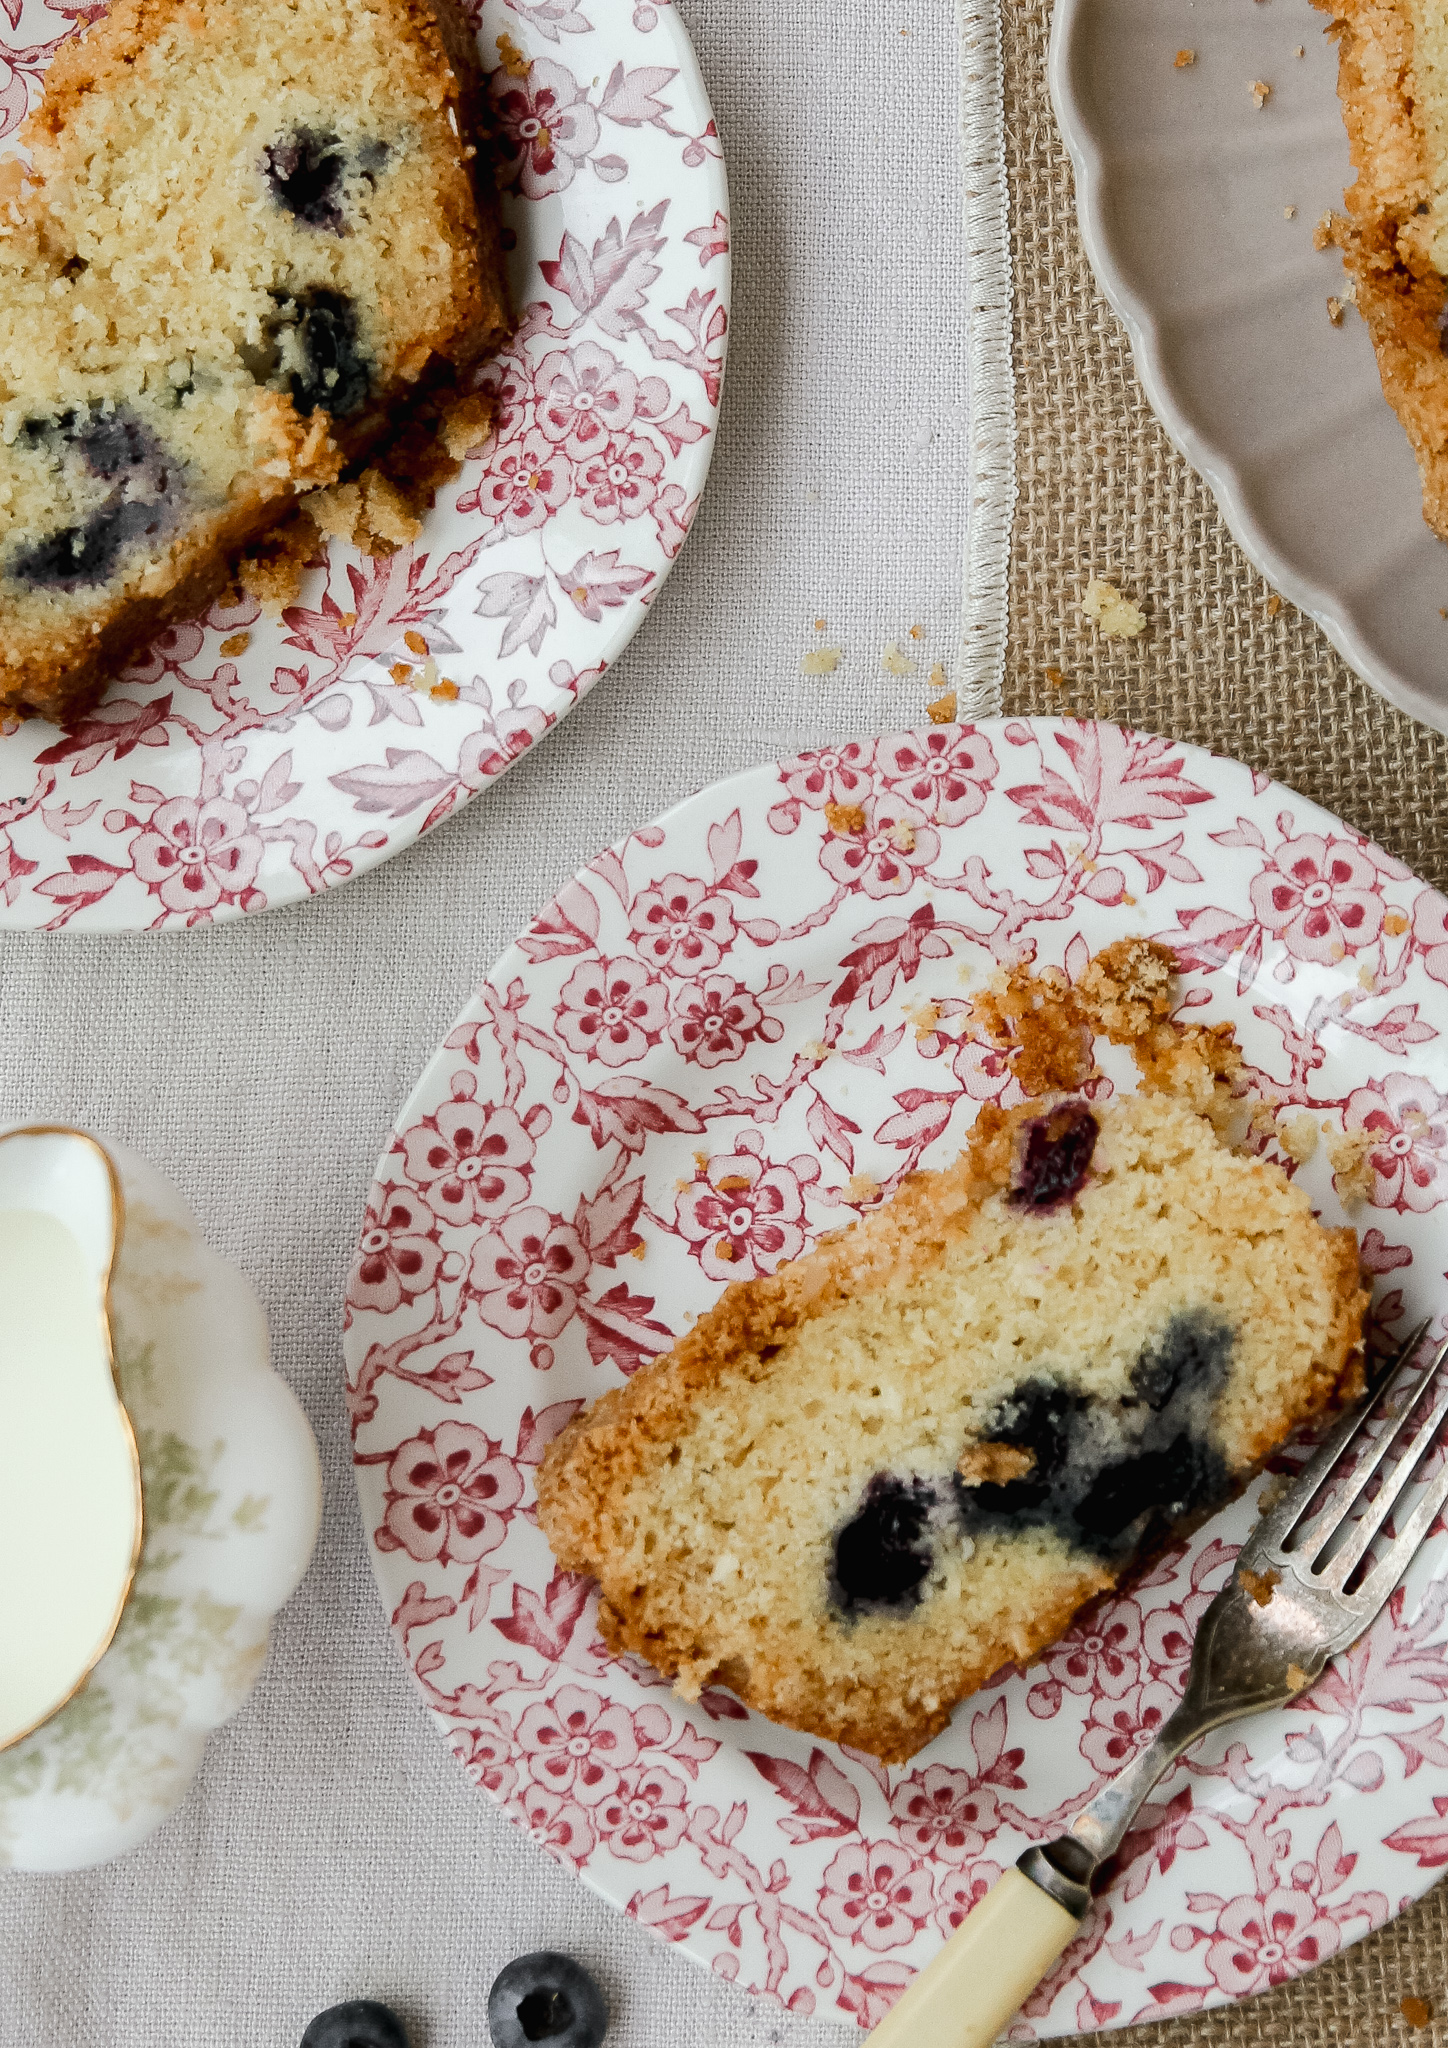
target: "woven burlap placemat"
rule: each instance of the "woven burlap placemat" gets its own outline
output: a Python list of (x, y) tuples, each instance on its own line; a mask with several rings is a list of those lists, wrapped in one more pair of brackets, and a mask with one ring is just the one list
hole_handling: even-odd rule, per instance
[[(1342, 816), (1442, 888), (1448, 886), (1448, 741), (1395, 711), (1352, 674), (1315, 624), (1284, 601), (1272, 616), (1270, 587), (1232, 541), (1207, 488), (1165, 439), (1136, 378), (1126, 335), (1091, 276), (1077, 230), (1071, 167), (1050, 108), (1046, 82), (1047, 0), (1005, 0), (1003, 30), (1006, 153), (1013, 238), (1018, 499), (1013, 531), (1005, 710), (1104, 717), (1198, 743), (1256, 766)], [(1092, 573), (1127, 590), (1149, 615), (1148, 630), (1135, 642), (1104, 641), (1080, 616), (1079, 594)], [(1059, 688), (1046, 679), (1048, 666), (1066, 678)]]
[[(1078, 234), (1070, 163), (1052, 115), (1046, 84), (1047, 0), (1004, 0), (1005, 139), (1013, 236), (1018, 497), (1013, 534), (1004, 710), (1107, 718), (1195, 742), (1251, 763), (1342, 816), (1441, 887), (1448, 887), (1448, 741), (1391, 708), (1348, 670), (1316, 625), (1273, 594), (1231, 539), (1206, 486), (1168, 444), (1136, 380), (1126, 335), (1092, 278)], [(1185, 2048), (1321, 2048), (1321, 2044), (1448, 2043), (1448, 2022), (1411, 2031), (1399, 2010), (1404, 1995), (1448, 2005), (1448, 1890), (1440, 1886), (1390, 1925), (1292, 1984), (1217, 2012), (1092, 2038), (1106, 2044)], [(1148, 612), (1149, 628), (1136, 642), (1107, 642), (1080, 618), (1080, 592), (1091, 573), (1120, 584)]]

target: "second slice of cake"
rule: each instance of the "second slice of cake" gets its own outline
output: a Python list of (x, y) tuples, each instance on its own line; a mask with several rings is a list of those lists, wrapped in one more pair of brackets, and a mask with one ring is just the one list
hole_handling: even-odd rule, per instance
[(494, 198), (472, 134), (480, 81), (471, 37), (443, 0), (124, 0), (55, 56), (39, 106), (19, 136), (33, 160), (0, 169), (0, 709), (73, 713), (166, 622), (204, 608), (226, 585), (233, 556), (289, 512), (299, 493), (330, 483), (401, 425), (414, 393), (459, 377), (508, 327)]
[[(1230, 1498), (1292, 1430), (1359, 1389), (1363, 1293), (1353, 1232), (1325, 1229), (1279, 1166), (1228, 1150), (1205, 1115), (1165, 1092), (1098, 1103), (1056, 1092), (1008, 1113), (984, 1107), (964, 1156), (945, 1172), (916, 1175), (889, 1204), (775, 1274), (732, 1287), (673, 1349), (576, 1419), (550, 1449), (539, 1473), (540, 1522), (560, 1562), (599, 1580), (601, 1629), (610, 1646), (648, 1658), (689, 1698), (716, 1682), (779, 1722), (903, 1762), (946, 1725), (955, 1702), (1059, 1637), (1083, 1602), (1115, 1585), (1150, 1548)], [(1158, 1019), (1149, 1026), (1148, 1083), (1191, 1066), (1195, 1048)], [(1026, 1020), (1035, 1046), (1070, 1041), (1075, 1014), (1052, 1020), (1045, 1005)]]

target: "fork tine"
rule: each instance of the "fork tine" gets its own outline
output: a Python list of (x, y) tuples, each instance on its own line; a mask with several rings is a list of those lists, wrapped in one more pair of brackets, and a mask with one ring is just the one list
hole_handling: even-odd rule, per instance
[(1355, 1594), (1343, 1596), (1349, 1605), (1359, 1609), (1364, 1630), (1385, 1604), (1411, 1563), (1440, 1510), (1448, 1500), (1448, 1459), (1430, 1485), (1386, 1555), (1375, 1567)]
[(1352, 1474), (1352, 1501), (1361, 1501), (1367, 1482), (1419, 1410), (1425, 1395), (1432, 1389), (1433, 1398), (1397, 1458), (1384, 1470), (1377, 1495), (1353, 1524), (1344, 1544), (1314, 1576), (1318, 1583), (1340, 1592), (1431, 1449), (1448, 1409), (1448, 1379), (1440, 1372), (1448, 1352), (1448, 1339), (1440, 1346), (1423, 1375), (1416, 1393), (1396, 1424), (1386, 1426), (1366, 1469)]
[[(1368, 1401), (1342, 1418), (1315, 1452), (1285, 1498), (1267, 1518), (1251, 1548), (1276, 1546), (1286, 1554), (1286, 1543), (1318, 1492), (1353, 1442), (1364, 1431), (1416, 1353), (1433, 1320), (1427, 1316), (1410, 1333), (1382, 1371)], [(1330, 1501), (1312, 1526), (1315, 1555), (1352, 1503), (1343, 1502), (1327, 1528), (1317, 1526), (1337, 1503)], [(1293, 1558), (1300, 1554), (1294, 1546)]]

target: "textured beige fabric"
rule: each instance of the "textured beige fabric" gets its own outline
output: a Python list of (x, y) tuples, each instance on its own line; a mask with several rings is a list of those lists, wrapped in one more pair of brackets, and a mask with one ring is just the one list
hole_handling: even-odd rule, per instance
[[(1070, 162), (1055, 125), (1046, 88), (1047, 0), (1004, 0), (1005, 125), (1015, 268), (1018, 505), (1014, 525), (1005, 703), (1007, 711), (1105, 717), (1190, 740), (1245, 760), (1335, 811), (1440, 886), (1448, 885), (1448, 741), (1394, 711), (1350, 672), (1317, 627), (1288, 604), (1269, 617), (1270, 588), (1232, 541), (1205, 485), (1171, 447), (1151, 413), (1135, 375), (1124, 330), (1094, 283), (1077, 234)], [(1148, 612), (1149, 629), (1135, 642), (1105, 641), (1079, 616), (1079, 594), (1092, 573), (1119, 584)], [(1067, 678), (1059, 689), (1045, 679), (1050, 665)]]
[[(1048, 0), (1006, 0), (1003, 27), (1006, 144), (1015, 262), (1017, 477), (1004, 709), (1106, 717), (1180, 737), (1244, 759), (1342, 815), (1440, 886), (1448, 885), (1448, 741), (1394, 711), (1352, 675), (1314, 624), (1286, 604), (1269, 617), (1270, 588), (1233, 543), (1204, 484), (1168, 444), (1137, 383), (1125, 333), (1093, 281), (1077, 232), (1070, 162), (1053, 119), (1046, 86)], [(1448, 1890), (1440, 1886), (1396, 1921), (1289, 1987), (1201, 2017), (1089, 2037), (1115, 2048), (1387, 2048), (1387, 2043), (1448, 2041), (1448, 2019), (1414, 2033), (1398, 2011), (1403, 1996), (1421, 1996), (1448, 2010)], [(1105, 641), (1079, 615), (1079, 595), (1090, 573), (1115, 581), (1147, 610), (1150, 626), (1136, 642)], [(1061, 670), (1064, 688), (1046, 680), (1047, 666)]]

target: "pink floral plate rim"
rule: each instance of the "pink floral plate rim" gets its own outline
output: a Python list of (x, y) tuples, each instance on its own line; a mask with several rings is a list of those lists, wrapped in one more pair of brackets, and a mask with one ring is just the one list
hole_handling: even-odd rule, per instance
[[(437, 499), (417, 543), (380, 562), (334, 542), (292, 608), (273, 621), (250, 602), (168, 630), (90, 713), (62, 732), (30, 720), (0, 743), (0, 928), (137, 930), (210, 923), (313, 897), (402, 850), (492, 783), (587, 692), (637, 631), (688, 533), (710, 465), (724, 367), (730, 295), (729, 206), (723, 158), (704, 83), (674, 0), (465, 0), (479, 40), (501, 145), (502, 206), (518, 333), (477, 379), (496, 401), (496, 428)], [(0, 0), (0, 142), (20, 125), (59, 43), (106, 8), (89, 0)]]
[[(731, 1280), (771, 1270), (925, 1165), (948, 1161), (982, 1102), (1015, 1100), (1015, 1083), (968, 1021), (968, 987), (1001, 963), (1031, 956), (1075, 974), (1099, 946), (1132, 933), (1159, 936), (1178, 949), (1185, 1012), (1233, 1021), (1260, 1086), (1328, 1132), (1305, 1165), (1258, 1137), (1332, 1222), (1344, 1218), (1329, 1157), (1366, 1144), (1372, 1197), (1352, 1212), (1384, 1335), (1441, 1306), (1434, 1214), (1448, 1198), (1448, 901), (1336, 818), (1236, 761), (1111, 725), (997, 720), (827, 745), (714, 785), (603, 853), (565, 885), (486, 977), (405, 1106), (380, 1160), (348, 1289), (344, 1344), (358, 1490), (373, 1568), (406, 1664), (463, 1771), (564, 1864), (654, 1934), (793, 2013), (874, 2022), (999, 1873), (1146, 1742), (1181, 1690), (1192, 1631), (1255, 1514), (1249, 1494), (1025, 1672), (1010, 1672), (958, 1709), (951, 1728), (902, 1770), (771, 1725), (716, 1689), (688, 1707), (650, 1670), (602, 1650), (587, 1584), (555, 1568), (533, 1514), (532, 1473), (547, 1443), (585, 1402), (654, 1355)], [(1448, 1861), (1448, 1554), (1439, 1529), (1379, 1623), (1299, 1704), (1210, 1738), (1153, 1795), (1102, 1905), (1012, 2026), (1022, 2041), (1197, 2011), (1296, 1977), (1403, 1909)]]

